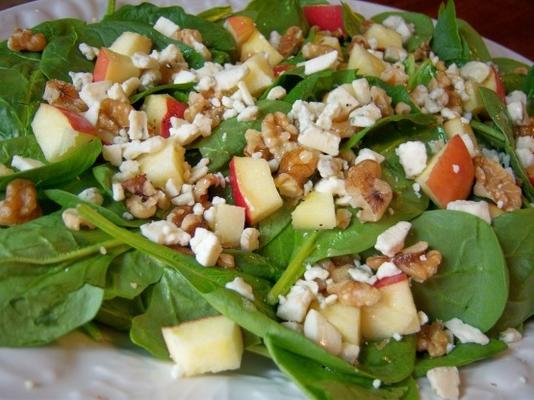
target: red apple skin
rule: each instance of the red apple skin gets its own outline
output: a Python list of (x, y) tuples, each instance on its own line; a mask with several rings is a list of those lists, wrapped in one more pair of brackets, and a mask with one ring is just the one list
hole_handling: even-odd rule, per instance
[(275, 77), (277, 77), (283, 73), (289, 70), (292, 66), (293, 65), (287, 64), (280, 64), (273, 67), (273, 73)]
[(96, 82), (105, 80), (105, 79), (107, 68), (109, 61), (105, 51), (105, 49), (100, 49), (98, 54), (93, 73), (93, 81)]
[(94, 126), (86, 119), (82, 115), (59, 106), (54, 106), (58, 109), (66, 116), (69, 121), (72, 128), (76, 131), (89, 134), (96, 136), (96, 130)]
[(231, 33), (235, 40), (237, 45), (240, 46), (253, 34), (256, 28), (254, 22), (251, 17), (245, 16), (241, 16), (232, 16), (226, 19), (224, 26)]
[(339, 31), (344, 32), (344, 27), (342, 5), (311, 5), (303, 7), (304, 15), (310, 26), (317, 26), (320, 30), (334, 32)]
[(166, 138), (170, 137), (171, 119), (172, 117), (183, 118), (185, 111), (188, 107), (188, 105), (173, 99), (167, 102), (167, 112), (161, 122), (160, 129), (160, 136)]
[[(429, 175), (426, 185), (431, 191), (441, 207), (445, 209), (449, 202), (456, 200), (463, 200), (467, 198), (471, 192), (472, 187), (475, 175), (475, 168), (471, 157), (461, 137), (457, 135), (449, 140), (444, 151)], [(458, 173), (454, 173), (453, 165), (458, 165), (460, 169)]]
[(251, 223), (251, 218), (248, 206), (246, 201), (239, 189), (238, 179), (236, 173), (234, 159), (232, 159), (229, 165), (229, 171), (230, 185), (232, 190), (232, 194), (235, 205), (244, 208), (247, 222)]
[(373, 285), (375, 288), (379, 288), (391, 285), (405, 280), (409, 278), (403, 273), (399, 273), (399, 274), (383, 278), (379, 280)]

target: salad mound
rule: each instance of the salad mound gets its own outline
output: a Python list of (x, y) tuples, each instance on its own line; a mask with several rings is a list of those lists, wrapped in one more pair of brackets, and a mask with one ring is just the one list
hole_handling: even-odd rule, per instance
[(132, 342), (159, 358), (173, 360), (182, 377), (240, 369), (244, 350), (270, 357), (310, 398), (418, 399), (416, 378), (426, 376), (440, 399), (457, 399), (460, 395), (459, 367), (493, 356), (521, 337), (520, 328), (534, 313), (534, 299), (531, 292), (534, 263), (534, 68), (511, 59), (492, 58), (483, 40), (468, 23), (457, 18), (453, 0), (441, 6), (437, 23), (421, 13), (390, 11), (365, 19), (347, 4), (335, 5), (320, 1), (253, 0), (240, 12), (222, 6), (192, 16), (179, 6), (162, 8), (148, 3), (116, 9), (112, 0), (102, 21), (89, 23), (74, 19), (51, 20), (30, 29), (18, 29), (0, 47), (0, 64), (4, 78), (0, 84), (0, 188), (6, 194), (0, 204), (0, 346), (42, 346), (78, 328), (99, 339), (101, 326), (127, 333)]

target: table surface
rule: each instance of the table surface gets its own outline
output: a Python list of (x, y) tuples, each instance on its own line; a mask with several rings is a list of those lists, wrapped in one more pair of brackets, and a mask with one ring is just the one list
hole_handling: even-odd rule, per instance
[[(457, 15), (472, 24), (476, 30), (484, 36), (493, 40), (523, 55), (531, 60), (534, 60), (534, 0), (456, 0)], [(436, 18), (438, 8), (442, 0), (376, 0), (372, 2), (403, 9), (421, 12)], [(0, 0), (0, 10), (30, 1), (28, 0)]]

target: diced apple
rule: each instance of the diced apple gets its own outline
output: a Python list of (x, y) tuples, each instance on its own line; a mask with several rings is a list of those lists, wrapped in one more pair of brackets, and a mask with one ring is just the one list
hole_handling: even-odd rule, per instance
[(146, 113), (147, 115), (149, 130), (166, 138), (170, 135), (169, 130), (172, 126), (170, 121), (172, 117), (183, 118), (187, 105), (178, 101), (169, 95), (165, 94), (157, 94), (155, 95), (150, 95), (145, 98), (142, 108)]
[(240, 47), (243, 43), (249, 39), (252, 34), (256, 31), (256, 28), (254, 22), (251, 17), (245, 16), (241, 16), (232, 16), (226, 19), (224, 26), (232, 35), (238, 47)]
[(375, 22), (365, 33), (364, 35), (367, 40), (372, 40), (376, 41), (377, 48), (382, 50), (389, 47), (402, 48), (402, 38), (400, 34), (395, 31)]
[(463, 139), (466, 146), (468, 150), (472, 157), (476, 156), (478, 153), (478, 145), (476, 137), (469, 123), (462, 122), (461, 118), (457, 117), (447, 121), (443, 124), (445, 131), (449, 138), (458, 135)]
[(504, 101), (506, 94), (505, 87), (499, 72), (492, 66), (490, 69), (490, 73), (484, 82), (482, 82), (481, 86), (492, 90)]
[(449, 202), (457, 200), (465, 200), (471, 192), (475, 174), (474, 165), (470, 154), (464, 142), (460, 136), (456, 135), (451, 138), (446, 145), (439, 153), (434, 156), (421, 175), (416, 178), (417, 183), (419, 183), (424, 192), (431, 198), (433, 202), (441, 208), (446, 208)]
[(480, 85), (474, 81), (468, 80), (465, 83), (465, 91), (467, 96), (468, 96), (467, 100), (463, 101), (463, 106), (465, 111), (470, 113), (477, 114), (484, 109), (484, 104), (483, 106), (482, 100), (479, 94), (479, 89)]
[(375, 286), (381, 291), (381, 298), (378, 303), (368, 307), (362, 307), (361, 312), (361, 324), (362, 336), (366, 339), (379, 339), (390, 338), (395, 334), (406, 335), (414, 333), (419, 331), (420, 327), (419, 319), (407, 277), (403, 274), (398, 274), (404, 278), (387, 285), (380, 285), (379, 280)]
[(146, 175), (153, 185), (159, 188), (164, 188), (168, 180), (171, 179), (178, 185), (184, 183), (185, 164), (184, 159), (185, 149), (173, 141), (168, 139), (164, 147), (159, 152), (146, 154), (142, 156), (138, 159), (141, 171)]
[(318, 229), (333, 229), (336, 225), (336, 215), (333, 194), (313, 191), (307, 195), (303, 201), (298, 205), (292, 213), (292, 224), (295, 229), (309, 230)]
[(35, 115), (31, 125), (36, 139), (47, 161), (52, 162), (57, 162), (67, 157), (78, 148), (91, 140), (96, 138), (96, 131), (94, 126), (81, 115), (63, 108), (57, 107), (44, 103), (42, 103)]
[(367, 76), (373, 76), (380, 77), (381, 73), (386, 69), (385, 65), (383, 61), (370, 53), (364, 48), (360, 44), (355, 44), (352, 49), (349, 59), (348, 66), (349, 69), (356, 69), (359, 74)]
[(171, 358), (175, 361), (184, 377), (237, 369), (240, 367), (243, 353), (243, 342), (241, 330), (233, 321), (223, 316), (216, 316), (183, 323), (177, 326), (162, 328), (162, 334)]
[(245, 209), (241, 207), (225, 204), (220, 204), (216, 206), (215, 213), (215, 233), (224, 247), (239, 247), (241, 236), (244, 229), (245, 221)]
[(255, 224), (273, 213), (284, 204), (276, 188), (268, 163), (263, 159), (257, 159), (246, 157), (234, 157), (230, 163), (230, 182), (235, 204), (246, 209), (246, 215), (247, 221), (251, 224)]
[(241, 50), (241, 61), (244, 61), (251, 57), (252, 55), (261, 53), (265, 53), (267, 57), (269, 64), (272, 66), (276, 65), (282, 61), (283, 57), (270, 43), (260, 32), (256, 30), (242, 45)]
[(150, 53), (152, 47), (152, 43), (151, 39), (143, 35), (133, 32), (127, 32), (122, 33), (112, 44), (109, 49), (116, 53), (131, 57), (134, 53), (139, 52), (146, 54)]
[(249, 71), (245, 77), (244, 82), (252, 95), (255, 96), (261, 93), (274, 82), (274, 76), (273, 69), (263, 54), (255, 54), (244, 62)]
[(311, 5), (303, 7), (303, 13), (310, 26), (317, 26), (320, 30), (333, 32), (344, 31), (343, 11), (341, 5), (332, 5)]
[(359, 345), (360, 341), (360, 309), (358, 308), (338, 303), (335, 303), (322, 309), (318, 309), (321, 314), (341, 333), (344, 342), (346, 342)]
[(108, 81), (121, 83), (132, 77), (139, 77), (141, 71), (133, 65), (130, 57), (118, 53), (106, 48), (101, 48), (98, 55), (93, 74), (94, 81)]

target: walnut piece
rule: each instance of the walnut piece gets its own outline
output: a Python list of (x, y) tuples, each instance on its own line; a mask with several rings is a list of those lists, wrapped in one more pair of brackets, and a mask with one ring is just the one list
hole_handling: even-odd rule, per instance
[(438, 322), (435, 322), (431, 324), (422, 326), (421, 329), (417, 334), (417, 351), (422, 352), (427, 351), (431, 357), (437, 357), (445, 355), (447, 352), (447, 346), (450, 341), (450, 336), (446, 333), (442, 324)]
[(392, 100), (386, 93), (384, 89), (375, 86), (371, 86), (370, 92), (372, 100), (375, 104), (381, 111), (382, 117), (386, 117), (392, 115), (394, 111), (391, 104)]
[(189, 93), (188, 102), (188, 107), (184, 113), (184, 119), (191, 123), (197, 114), (201, 113), (210, 118), (212, 122), (212, 128), (214, 128), (220, 124), (223, 120), (224, 108), (222, 105), (216, 106), (209, 100), (212, 97), (221, 97), (220, 93), (215, 93), (210, 91), (199, 93), (193, 91)]
[(289, 122), (287, 115), (280, 112), (266, 114), (261, 126), (261, 132), (263, 140), (270, 152), (277, 160), (281, 160), (284, 155), (297, 147), (296, 139), (298, 135), (298, 130), (294, 125)]
[(438, 268), (442, 261), (442, 256), (440, 252), (436, 250), (432, 250), (425, 254), (425, 251), (410, 251), (410, 249), (406, 249), (392, 257), (391, 261), (402, 271), (416, 281), (421, 283), (428, 279), (437, 273)]
[(514, 178), (497, 162), (485, 157), (479, 156), (474, 158), (476, 182), (474, 186), (474, 194), (478, 196), (490, 199), (500, 208), (506, 211), (513, 211), (521, 208), (522, 204), (522, 195), (520, 187), (516, 184)]
[(315, 173), (319, 159), (319, 155), (317, 151), (306, 149), (302, 147), (297, 147), (284, 155), (282, 159), (278, 170), (279, 174), (275, 180), (275, 183), (279, 189), (282, 196), (293, 198), (302, 196), (304, 192), (303, 187), (308, 178)]
[(230, 269), (235, 268), (235, 259), (233, 255), (225, 253), (221, 253), (221, 254), (218, 259), (216, 265), (220, 267)]
[(271, 154), (263, 141), (262, 137), (261, 132), (254, 129), (248, 129), (245, 133), (246, 146), (244, 150), (244, 154), (249, 157), (256, 153), (261, 153), (262, 158), (267, 159), (271, 158)]
[(278, 52), (285, 58), (296, 54), (302, 45), (303, 41), (304, 41), (302, 29), (297, 26), (292, 26), (287, 29), (284, 35), (281, 36), (279, 45), (278, 46)]
[(167, 216), (166, 220), (173, 223), (177, 226), (180, 227), (185, 217), (190, 214), (193, 213), (193, 207), (191, 206), (184, 205), (182, 206), (178, 206), (174, 208), (171, 211)]
[(333, 284), (327, 287), (327, 292), (330, 294), (336, 294), (338, 297), (338, 301), (342, 304), (356, 307), (371, 306), (377, 303), (381, 297), (380, 291), (376, 288), (368, 284), (362, 282), (347, 280), (342, 282)]
[(133, 108), (130, 104), (117, 100), (106, 98), (101, 103), (96, 129), (100, 131), (110, 132), (117, 135), (121, 129), (129, 128), (129, 115)]
[(346, 189), (349, 195), (351, 195), (355, 206), (361, 209), (358, 214), (358, 218), (362, 221), (368, 221), (375, 222), (381, 219), (384, 213), (392, 200), (393, 194), (392, 190), (388, 183), (380, 179), (381, 173), (381, 168), (378, 162), (371, 160), (365, 160), (349, 168), (346, 183)]
[(79, 95), (75, 88), (72, 84), (59, 80), (54, 79), (46, 82), (45, 89), (43, 96), (43, 99), (53, 106), (61, 107), (74, 112), (82, 112), (87, 111), (88, 107), (84, 101), (80, 99)]
[(182, 221), (181, 224), (180, 228), (186, 232), (191, 235), (193, 235), (196, 229), (196, 228), (200, 227), (208, 229), (207, 225), (202, 216), (191, 213), (185, 216)]
[(0, 226), (7, 226), (25, 223), (39, 217), (42, 213), (37, 200), (37, 192), (34, 185), (31, 181), (23, 179), (16, 179), (7, 184), (5, 199), (0, 202)]
[(139, 219), (146, 219), (154, 216), (157, 210), (157, 199), (155, 196), (144, 199), (144, 198), (138, 195), (133, 195), (126, 200), (126, 205), (130, 213), (135, 217)]
[(194, 187), (194, 195), (196, 201), (202, 203), (205, 208), (209, 201), (209, 197), (208, 192), (211, 187), (215, 187), (219, 186), (224, 187), (224, 177), (221, 181), (220, 177), (213, 174), (208, 174), (203, 177), (199, 179), (196, 183)]
[(40, 33), (34, 33), (29, 29), (24, 29), (17, 28), (14, 32), (9, 38), (7, 44), (8, 48), (13, 51), (17, 52), (21, 51), (40, 52), (44, 50), (47, 44), (47, 40), (44, 34)]

